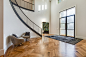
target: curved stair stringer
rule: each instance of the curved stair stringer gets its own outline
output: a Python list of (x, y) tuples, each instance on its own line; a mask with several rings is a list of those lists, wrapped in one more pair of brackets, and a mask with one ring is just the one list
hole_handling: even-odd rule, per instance
[[(18, 5), (14, 3), (10, 0), (9, 0), (13, 10), (22, 23), (26, 26), (31, 30), (41, 37), (42, 37), (42, 34), (39, 33), (32, 28), (26, 23), (24, 22), (17, 12), (13, 5), (14, 5), (18, 7)], [(20, 11), (28, 18), (23, 12), (20, 8), (19, 6)], [(35, 22), (34, 24), (36, 25)], [(31, 21), (31, 20), (30, 19), (30, 21)]]

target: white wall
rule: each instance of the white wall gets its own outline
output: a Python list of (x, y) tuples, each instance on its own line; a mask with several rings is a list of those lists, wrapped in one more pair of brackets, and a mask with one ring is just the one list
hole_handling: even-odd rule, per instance
[[(52, 34), (56, 34), (59, 35), (59, 12), (66, 9), (76, 5), (76, 22), (75, 20), (76, 24), (75, 22), (76, 26), (75, 24), (76, 32), (75, 30), (76, 34), (76, 39), (78, 37), (79, 38), (86, 39), (86, 0), (68, 0), (62, 1), (62, 2), (58, 4), (58, 1), (56, 0), (52, 0), (51, 5), (51, 32)], [(56, 4), (56, 2), (57, 2), (57, 3)]]
[[(11, 46), (12, 43), (11, 43), (10, 39), (7, 38), (10, 35), (14, 33), (14, 34), (16, 34), (19, 36), (23, 33), (27, 31), (29, 31), (31, 33), (31, 37), (37, 37), (38, 35), (35, 34), (35, 33), (28, 29), (24, 24), (18, 19), (11, 7), (12, 8), (9, 2), (9, 0), (4, 0), (4, 54), (9, 46)], [(35, 12), (35, 13), (33, 13), (31, 12), (29, 13), (30, 16), (27, 17), (30, 17), (30, 19), (32, 19), (32, 21), (34, 21), (37, 25), (41, 26), (41, 25), (39, 25), (40, 24), (42, 23), (42, 19), (45, 19), (46, 20), (47, 19), (47, 22), (49, 19), (47, 19), (49, 16), (47, 15), (45, 18), (44, 15), (46, 15), (43, 13), (42, 12)], [(46, 12), (49, 13), (49, 12)], [(37, 15), (37, 14), (39, 14)], [(39, 16), (39, 15), (41, 15)], [(35, 17), (33, 18), (33, 17)], [(46, 18), (46, 17), (48, 17)], [(44, 11), (45, 12), (45, 11)], [(31, 14), (32, 13), (32, 14)], [(30, 15), (31, 14), (31, 15)], [(36, 15), (36, 16), (35, 15)], [(31, 17), (30, 16), (31, 16)], [(41, 22), (40, 22), (41, 21)]]
[[(22, 9), (25, 14), (34, 22), (42, 28), (42, 22), (49, 22), (50, 18), (50, 4), (49, 0), (44, 0), (44, 1), (42, 0), (35, 0), (35, 12), (33, 12), (26, 10)], [(44, 5), (45, 1), (46, 3), (47, 5), (47, 9), (45, 10), (41, 10), (39, 13), (38, 9), (38, 5)]]
[(3, 47), (3, 0), (0, 0), (0, 56), (4, 54), (4, 53), (3, 50), (4, 52)]

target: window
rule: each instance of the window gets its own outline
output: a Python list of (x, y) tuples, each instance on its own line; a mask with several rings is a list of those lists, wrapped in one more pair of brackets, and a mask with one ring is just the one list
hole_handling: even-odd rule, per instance
[(63, 0), (58, 0), (58, 4), (59, 3), (62, 1), (65, 1)]
[(67, 36), (75, 37), (75, 7), (71, 7), (73, 8), (70, 8), (60, 12), (60, 35)]
[(44, 5), (42, 5), (42, 10), (44, 10)]
[(38, 5), (38, 11), (41, 11), (41, 5)]
[(45, 11), (47, 8), (47, 3), (45, 3)]
[(58, 0), (58, 4), (59, 3), (63, 0)]

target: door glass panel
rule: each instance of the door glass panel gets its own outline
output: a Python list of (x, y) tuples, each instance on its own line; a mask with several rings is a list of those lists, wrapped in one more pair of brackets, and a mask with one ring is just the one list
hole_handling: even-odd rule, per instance
[(63, 17), (67, 16), (66, 15), (66, 11), (64, 11), (60, 13), (60, 18)]
[(67, 23), (74, 22), (74, 16), (69, 16), (71, 17), (67, 17)]
[(60, 35), (65, 35), (65, 30), (60, 30)]
[(74, 23), (70, 23), (68, 24), (67, 25), (67, 29), (74, 29)]
[(74, 30), (67, 30), (67, 36), (71, 36), (74, 37)]
[(60, 23), (65, 23), (65, 18), (61, 18), (60, 21)]
[(61, 28), (59, 29), (65, 29), (65, 24), (61, 24)]
[(72, 15), (76, 14), (75, 13), (75, 6), (74, 8), (68, 9), (67, 12), (67, 16)]

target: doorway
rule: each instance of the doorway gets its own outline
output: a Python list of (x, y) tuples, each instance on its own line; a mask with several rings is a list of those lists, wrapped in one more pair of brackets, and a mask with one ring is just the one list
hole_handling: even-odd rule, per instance
[(42, 22), (42, 24), (43, 34), (49, 34), (49, 22)]
[(60, 25), (59, 24), (60, 28), (58, 29), (60, 29), (59, 33), (61, 36), (74, 37), (75, 39), (75, 7), (73, 7), (68, 9), (67, 9), (60, 12), (60, 19), (59, 17), (60, 21), (59, 19)]

